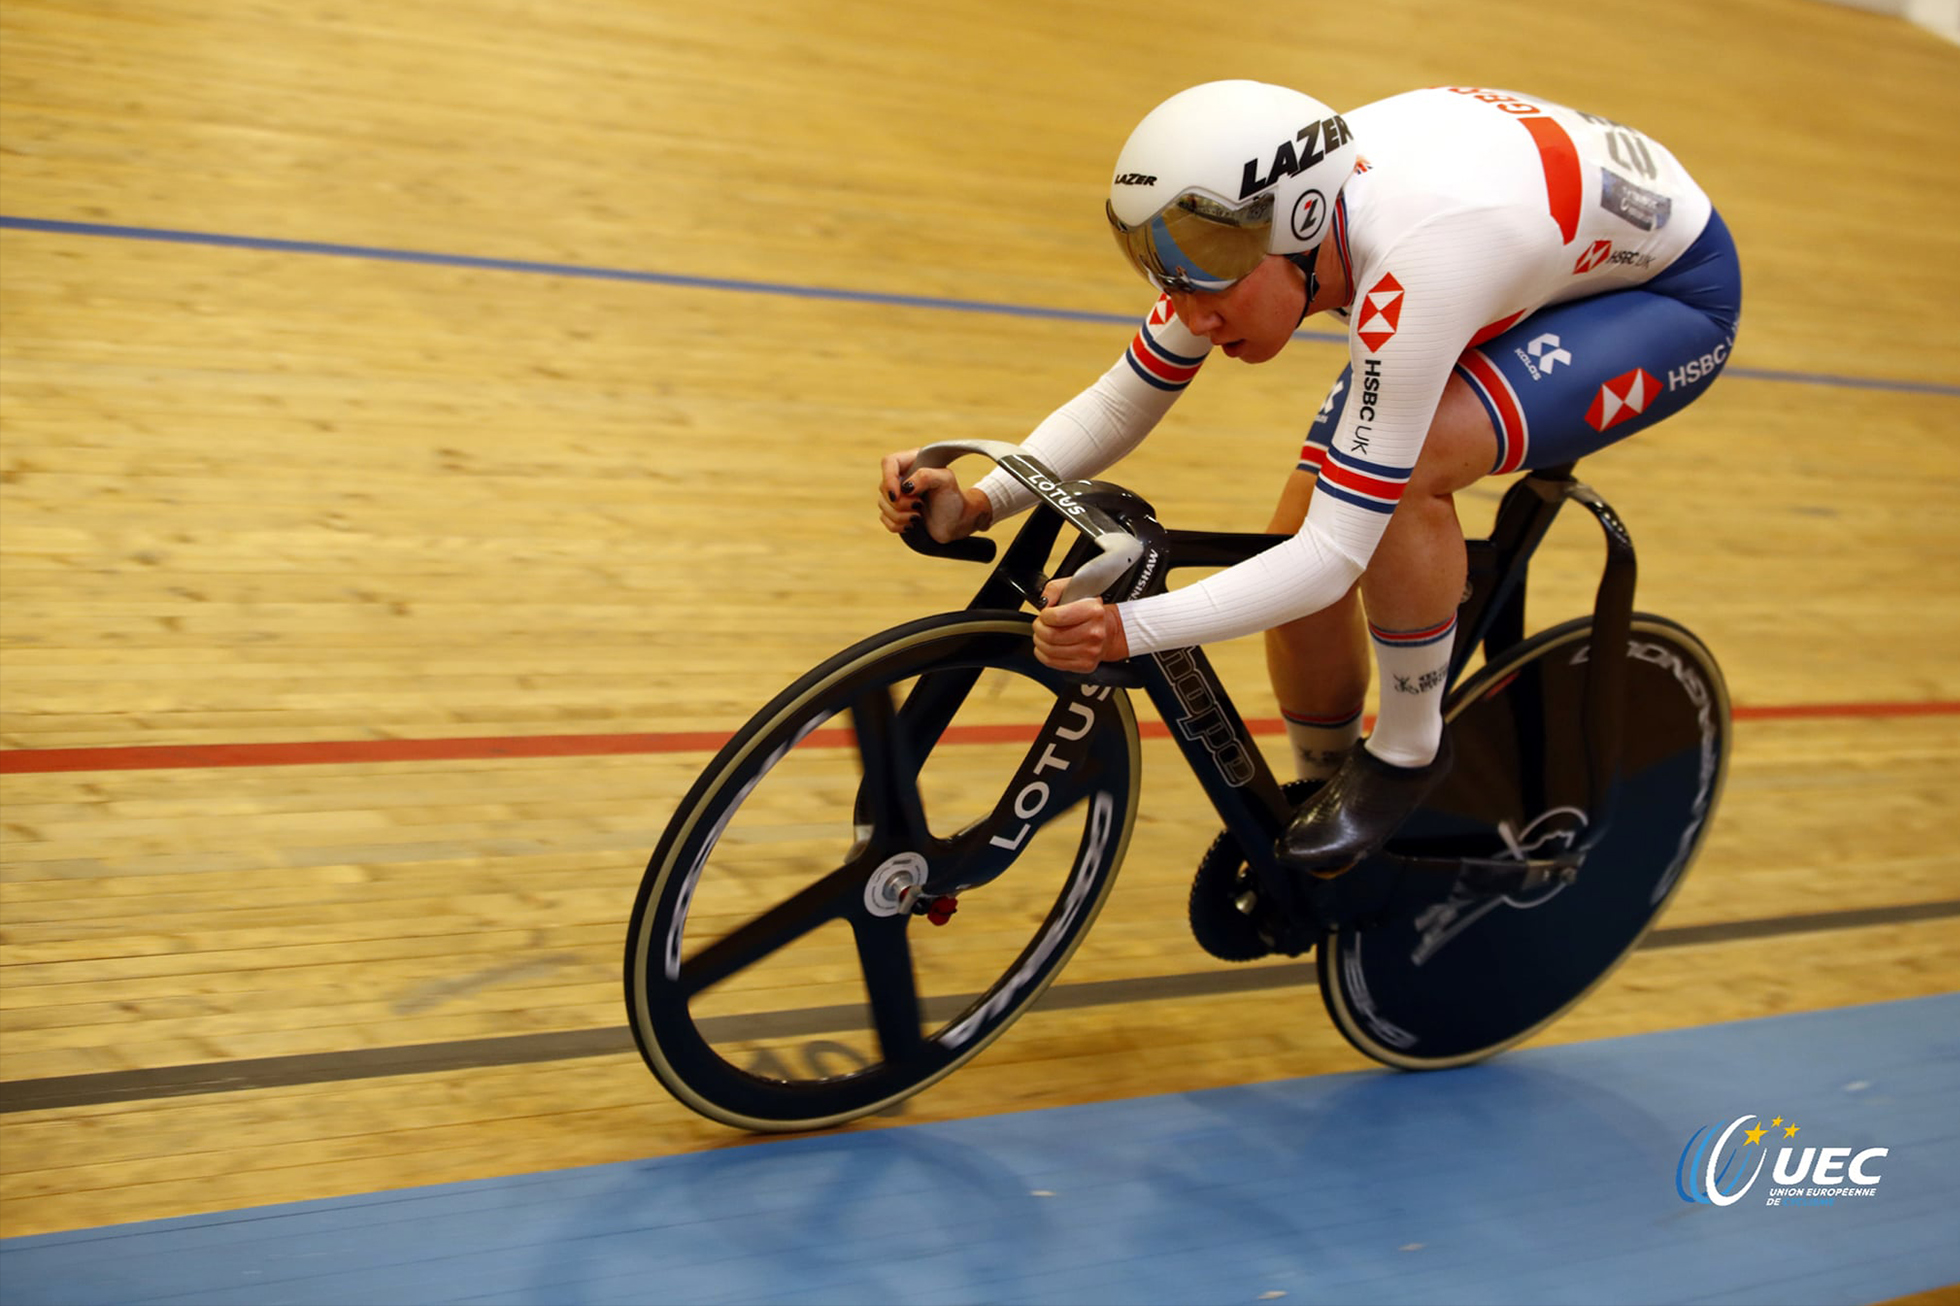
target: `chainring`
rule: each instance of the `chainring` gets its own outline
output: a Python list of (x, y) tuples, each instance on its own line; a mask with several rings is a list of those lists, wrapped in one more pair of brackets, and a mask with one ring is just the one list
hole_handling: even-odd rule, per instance
[[(1263, 901), (1237, 840), (1222, 830), (1201, 859), (1192, 884), (1188, 912), (1193, 935), (1205, 952), (1224, 961), (1242, 963), (1277, 953), (1297, 957), (1312, 950), (1318, 932), (1286, 917), (1275, 905)], [(1297, 780), (1284, 784), (1283, 793), (1296, 810), (1324, 782)]]

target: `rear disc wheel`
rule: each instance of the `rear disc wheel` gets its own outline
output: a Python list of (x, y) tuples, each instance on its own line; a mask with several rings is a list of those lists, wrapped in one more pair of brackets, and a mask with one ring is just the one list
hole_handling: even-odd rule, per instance
[(1379, 1061), (1409, 1069), (1443, 1068), (1481, 1059), (1525, 1039), (1574, 1006), (1630, 954), (1681, 885), (1718, 805), (1731, 744), (1730, 706), (1716, 660), (1693, 634), (1665, 618), (1635, 613), (1626, 652), (1626, 705), (1610, 823), (1602, 833), (1587, 828), (1592, 803), (1583, 707), (1592, 620), (1584, 617), (1527, 638), (1454, 691), (1446, 710), (1457, 756), (1451, 775), (1394, 839), (1390, 850), (1429, 857), (1547, 858), (1592, 844), (1574, 879), (1532, 891), (1493, 896), (1443, 872), (1404, 869), (1378, 858), (1350, 872), (1357, 897), (1395, 901), (1396, 910), (1361, 926), (1328, 931), (1318, 953), (1320, 985), (1328, 1011), (1349, 1042)]

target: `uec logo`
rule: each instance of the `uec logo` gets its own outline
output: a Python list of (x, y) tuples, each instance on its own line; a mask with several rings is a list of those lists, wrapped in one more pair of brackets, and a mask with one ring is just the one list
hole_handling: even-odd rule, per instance
[[(1717, 1125), (1703, 1126), (1687, 1142), (1677, 1166), (1677, 1191), (1684, 1201), (1724, 1207), (1734, 1204), (1750, 1191), (1770, 1157), (1762, 1138), (1774, 1128), (1781, 1128), (1785, 1139), (1793, 1139), (1800, 1128), (1777, 1118), (1769, 1125), (1743, 1130), (1743, 1126), (1759, 1117), (1744, 1114), (1716, 1133)], [(1853, 1148), (1782, 1147), (1772, 1172), (1772, 1206), (1785, 1196), (1869, 1196), (1882, 1177), (1870, 1165), (1890, 1152), (1887, 1148), (1869, 1148), (1853, 1154)], [(1756, 1153), (1753, 1167), (1749, 1166), (1751, 1150)], [(1848, 1181), (1856, 1188), (1840, 1187)]]

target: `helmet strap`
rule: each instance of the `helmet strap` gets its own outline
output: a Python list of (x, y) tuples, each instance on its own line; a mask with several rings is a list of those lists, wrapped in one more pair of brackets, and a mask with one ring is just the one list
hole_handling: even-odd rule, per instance
[(1288, 254), (1284, 256), (1304, 273), (1305, 296), (1299, 321), (1303, 323), (1320, 288), (1320, 283), (1316, 271), (1319, 248), (1318, 245), (1313, 251), (1303, 254)]

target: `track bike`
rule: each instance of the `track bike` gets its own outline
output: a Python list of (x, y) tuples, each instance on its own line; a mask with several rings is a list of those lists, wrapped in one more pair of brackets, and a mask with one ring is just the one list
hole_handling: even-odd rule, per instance
[[(1132, 690), (1149, 698), (1224, 826), (1200, 859), (1188, 901), (1192, 931), (1205, 950), (1230, 961), (1314, 953), (1325, 1010), (1355, 1048), (1392, 1067), (1435, 1070), (1480, 1060), (1527, 1038), (1579, 1002), (1633, 950), (1682, 883), (1718, 805), (1731, 741), (1730, 704), (1717, 662), (1695, 635), (1666, 618), (1633, 611), (1635, 556), (1624, 523), (1569, 465), (1528, 473), (1506, 490), (1489, 539), (1473, 540), (1444, 710), (1456, 757), (1451, 774), (1377, 855), (1336, 876), (1301, 875), (1277, 864), (1273, 844), (1310, 787), (1278, 782), (1201, 648), (1138, 656), (1083, 677), (1038, 663), (1029, 632), (1056, 554), (1069, 599), (1098, 592), (1113, 601), (1160, 592), (1175, 568), (1229, 566), (1281, 541), (1274, 535), (1167, 530), (1140, 496), (1102, 481), (1064, 482), (1013, 444), (976, 440), (928, 446), (918, 467), (982, 453), (1034, 491), (1038, 505), (1004, 551), (978, 537), (943, 545), (908, 530), (907, 543), (926, 554), (995, 563), (967, 608), (908, 622), (850, 646), (794, 681), (730, 738), (682, 799), (650, 860), (629, 921), (624, 978), (631, 1028), (649, 1069), (684, 1104), (722, 1123), (754, 1131), (808, 1130), (886, 1111), (970, 1061), (1040, 998), (1097, 919), (1138, 825), (1142, 756)], [(1602, 526), (1607, 551), (1592, 613), (1525, 636), (1526, 566), (1562, 506), (1577, 502)]]

